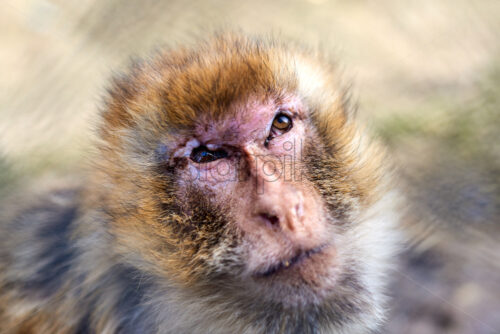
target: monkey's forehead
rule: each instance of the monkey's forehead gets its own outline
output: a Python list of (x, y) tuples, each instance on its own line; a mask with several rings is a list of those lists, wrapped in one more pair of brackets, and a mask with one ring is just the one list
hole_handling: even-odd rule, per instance
[(285, 45), (269, 39), (253, 39), (240, 35), (225, 34), (209, 40), (194, 48), (161, 52), (150, 60), (134, 65), (129, 74), (116, 79), (110, 92), (105, 120), (110, 125), (130, 125), (135, 119), (143, 117), (153, 117), (163, 124), (168, 124), (170, 128), (190, 128), (196, 125), (204, 114), (211, 119), (230, 116), (237, 109), (230, 107), (236, 104), (243, 104), (250, 98), (258, 97), (263, 101), (275, 100), (277, 104), (291, 95), (298, 97), (306, 104), (314, 104), (311, 109), (326, 108), (340, 108), (342, 101), (341, 90), (337, 85), (338, 81), (332, 67), (326, 63), (321, 64), (317, 56), (307, 54), (303, 50)]

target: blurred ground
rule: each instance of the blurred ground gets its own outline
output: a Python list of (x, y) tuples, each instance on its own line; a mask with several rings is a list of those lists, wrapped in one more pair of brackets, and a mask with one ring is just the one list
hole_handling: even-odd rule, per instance
[(112, 70), (123, 69), (131, 56), (145, 55), (159, 45), (173, 45), (191, 40), (201, 32), (228, 27), (259, 33), (273, 32), (334, 53), (355, 85), (354, 96), (359, 101), (360, 113), (387, 144), (395, 158), (402, 184), (413, 206), (409, 220), (414, 238), (413, 246), (404, 254), (402, 269), (394, 273), (393, 310), (388, 323), (381, 333), (483, 333), (500, 334), (500, 1), (433, 0), (411, 1), (389, 0), (278, 0), (274, 1), (256, 0), (251, 2), (214, 0), (136, 1), (76, 1), (8, 0), (3, 2), (0, 14), (0, 183), (0, 196), (19, 185), (48, 172), (63, 172), (79, 166), (86, 151), (101, 95)]

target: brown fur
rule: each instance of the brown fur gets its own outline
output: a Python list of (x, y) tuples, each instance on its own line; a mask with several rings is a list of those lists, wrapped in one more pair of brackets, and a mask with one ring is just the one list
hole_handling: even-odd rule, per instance
[[(384, 155), (374, 144), (366, 142), (340, 88), (334, 67), (317, 55), (273, 41), (229, 34), (215, 37), (195, 48), (163, 51), (144, 62), (135, 64), (128, 75), (116, 78), (109, 92), (96, 146), (98, 151), (84, 184), (46, 197), (41, 203), (21, 212), (16, 218), (4, 218), (0, 258), (0, 333), (167, 333), (260, 333), (366, 332), (376, 327), (383, 317), (382, 275), (386, 272), (396, 239), (393, 229), (393, 204), (383, 199), (392, 191), (387, 171), (382, 168)], [(307, 108), (310, 129), (305, 147), (306, 156), (299, 168), (305, 179), (318, 192), (338, 224), (334, 229), (346, 240), (347, 250), (341, 250), (346, 264), (339, 273), (339, 288), (330, 299), (317, 304), (291, 307), (262, 299), (258, 284), (250, 283), (244, 288), (236, 278), (244, 268), (240, 246), (245, 237), (232, 222), (229, 203), (213, 204), (200, 189), (188, 189), (184, 197), (177, 196), (176, 172), (182, 166), (168, 164), (158, 146), (190, 133), (205, 120), (231, 117), (232, 106), (257, 96), (262, 100), (280, 100), (289, 94), (296, 94)], [(305, 75), (322, 88), (305, 91), (303, 80)], [(367, 254), (373, 255), (374, 263), (364, 264)], [(383, 221), (375, 227), (373, 218), (380, 215)], [(314, 274), (309, 284), (314, 292)], [(282, 294), (295, 293), (283, 287)], [(383, 200), (386, 206), (374, 210)], [(382, 216), (385, 212), (392, 216), (386, 220)]]

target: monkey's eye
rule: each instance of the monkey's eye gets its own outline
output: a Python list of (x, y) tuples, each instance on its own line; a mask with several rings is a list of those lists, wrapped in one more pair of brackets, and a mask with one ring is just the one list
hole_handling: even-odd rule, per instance
[(288, 116), (282, 113), (279, 113), (274, 119), (272, 123), (272, 130), (275, 135), (280, 135), (287, 132), (292, 128), (293, 124), (292, 119)]
[(192, 151), (190, 156), (191, 160), (197, 163), (206, 163), (214, 161), (220, 159), (225, 158), (229, 155), (228, 154), (225, 150), (221, 149), (215, 150), (209, 150), (205, 145), (204, 147), (203, 145), (196, 148)]

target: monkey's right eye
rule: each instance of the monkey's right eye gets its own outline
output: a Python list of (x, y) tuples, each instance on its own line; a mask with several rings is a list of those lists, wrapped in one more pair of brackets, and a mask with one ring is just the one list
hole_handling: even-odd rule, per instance
[(196, 148), (192, 151), (190, 156), (191, 160), (197, 163), (206, 163), (214, 161), (220, 159), (225, 158), (229, 155), (228, 154), (225, 150), (221, 149), (213, 150), (209, 150), (205, 145), (204, 147), (203, 145)]

